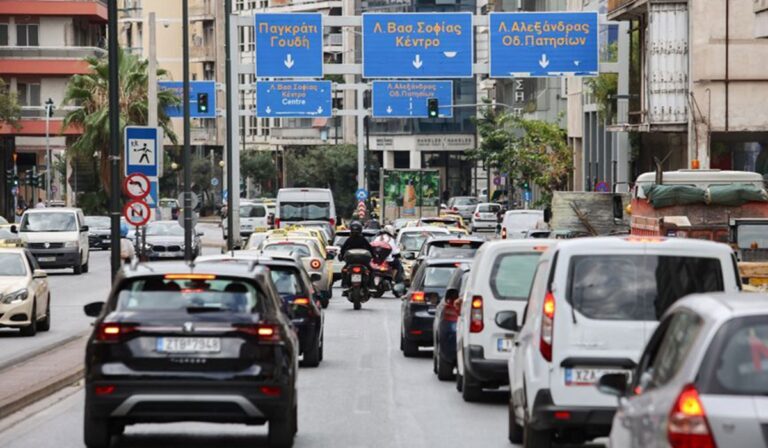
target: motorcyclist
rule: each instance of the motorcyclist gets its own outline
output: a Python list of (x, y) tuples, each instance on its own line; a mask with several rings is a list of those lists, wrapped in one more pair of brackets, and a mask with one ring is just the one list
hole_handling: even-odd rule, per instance
[(403, 279), (403, 267), (400, 261), (400, 249), (397, 244), (394, 234), (395, 234), (394, 227), (391, 225), (385, 225), (374, 240), (386, 243), (391, 246), (392, 250), (386, 261), (395, 269), (395, 283), (402, 283)]
[(350, 235), (340, 249), (338, 258), (343, 261), (347, 251), (353, 249), (364, 249), (372, 253), (372, 248), (369, 242), (362, 234), (363, 228), (362, 224), (358, 221), (354, 221), (349, 224)]

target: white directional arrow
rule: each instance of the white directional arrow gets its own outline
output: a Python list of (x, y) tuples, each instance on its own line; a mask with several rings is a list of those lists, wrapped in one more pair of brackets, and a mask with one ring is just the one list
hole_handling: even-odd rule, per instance
[(574, 65), (578, 66), (580, 65), (580, 61), (579, 60), (575, 60), (574, 63)]
[(291, 54), (287, 54), (286, 59), (284, 60), (284, 64), (289, 70), (293, 66), (295, 62), (293, 59)]
[(391, 106), (388, 106), (386, 110), (387, 113), (390, 114), (394, 111), (393, 110)]
[(550, 62), (548, 59), (546, 54), (542, 54), (539, 64), (543, 69), (546, 69), (550, 63)]
[(423, 61), (421, 59), (419, 54), (417, 54), (412, 62), (413, 66), (417, 69), (420, 69), (422, 66), (423, 65)]
[(267, 114), (271, 114), (272, 110), (271, 107), (267, 106), (267, 107), (265, 111)]
[(409, 115), (413, 115), (413, 99), (411, 98), (409, 98)]
[(317, 109), (317, 113), (320, 114), (322, 114), (323, 110), (323, 109), (320, 105)]

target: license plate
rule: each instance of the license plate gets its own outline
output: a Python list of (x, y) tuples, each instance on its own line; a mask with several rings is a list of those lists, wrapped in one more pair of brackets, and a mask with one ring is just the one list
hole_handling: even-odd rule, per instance
[(172, 257), (176, 254), (172, 253), (166, 252), (164, 253), (159, 253), (158, 256), (161, 257)]
[(497, 339), (497, 350), (500, 352), (511, 352), (513, 347), (514, 341), (513, 337), (503, 337)]
[(188, 337), (158, 337), (156, 344), (156, 351), (164, 353), (217, 353), (221, 351), (221, 342), (220, 338)]
[(38, 260), (38, 262), (55, 262), (56, 258), (57, 257), (39, 257)]
[(362, 280), (362, 275), (360, 274), (352, 274), (351, 277), (351, 281), (354, 282), (361, 282)]
[(630, 371), (619, 369), (584, 368), (565, 368), (565, 386), (594, 386), (600, 378), (605, 374), (618, 373), (622, 373), (630, 375)]

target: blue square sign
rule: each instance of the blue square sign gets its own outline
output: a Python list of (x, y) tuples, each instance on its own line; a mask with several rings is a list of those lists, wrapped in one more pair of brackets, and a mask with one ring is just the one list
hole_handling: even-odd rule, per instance
[(372, 86), (372, 111), (373, 117), (390, 118), (428, 118), (428, 100), (433, 98), (438, 100), (438, 118), (449, 118), (453, 116), (453, 81), (409, 81), (391, 80), (389, 81), (373, 81)]
[[(212, 80), (207, 81), (190, 81), (190, 118), (216, 118), (216, 82)], [(181, 101), (183, 98), (183, 82), (171, 81), (160, 81), (158, 84), (160, 89), (167, 90), (173, 90)], [(183, 103), (176, 106), (167, 107), (165, 111), (168, 116), (174, 118), (179, 118), (183, 117)]]
[(143, 174), (149, 177), (154, 177), (158, 176), (158, 166), (160, 155), (160, 147), (163, 142), (163, 136), (161, 128), (132, 126), (126, 126), (124, 132), (124, 159), (125, 175), (137, 173)]
[(322, 13), (255, 13), (255, 29), (256, 77), (297, 78), (319, 78), (323, 76), (323, 36)]

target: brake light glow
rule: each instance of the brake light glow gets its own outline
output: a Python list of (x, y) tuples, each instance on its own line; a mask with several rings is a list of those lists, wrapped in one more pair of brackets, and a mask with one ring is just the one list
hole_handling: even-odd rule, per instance
[(555, 308), (555, 299), (553, 293), (548, 291), (544, 299), (541, 327), (540, 344), (540, 351), (544, 359), (551, 362), (552, 358), (552, 348)]
[(135, 331), (136, 327), (133, 325), (129, 325), (118, 323), (100, 323), (96, 337), (97, 341), (106, 342), (118, 342), (126, 335)]
[(469, 327), (471, 333), (478, 333), (482, 332), (484, 328), (483, 317), (483, 300), (482, 296), (473, 296), (471, 301), (470, 320), (470, 329)]
[(411, 302), (414, 302), (421, 303), (425, 302), (425, 293), (421, 291), (416, 291), (411, 294)]
[(96, 396), (110, 395), (115, 391), (116, 387), (113, 385), (104, 385), (98, 386), (98, 385), (94, 387), (94, 392)]
[(262, 386), (261, 385), (260, 390), (264, 395), (272, 397), (279, 397), (281, 394), (281, 388), (278, 386)]
[(362, 272), (362, 267), (358, 266), (353, 266), (352, 268), (352, 272), (354, 273), (358, 273)]
[(335, 220), (334, 218), (330, 218), (329, 220), (329, 224), (333, 227), (335, 227)]
[(630, 236), (624, 238), (626, 242), (639, 243), (657, 243), (666, 241), (666, 237), (643, 236)]
[(310, 263), (310, 267), (315, 270), (316, 270), (320, 269), (321, 265), (321, 261), (317, 259), (313, 259)]
[(533, 249), (534, 251), (539, 252), (544, 252), (550, 247), (546, 246), (534, 246)]
[(449, 244), (454, 245), (468, 244), (471, 242), (468, 240), (451, 240), (450, 239)]
[(253, 325), (253, 324), (238, 326), (235, 328), (239, 332), (258, 337), (259, 342), (270, 343), (276, 343), (281, 341), (280, 332), (278, 325), (261, 323)]
[(296, 298), (293, 300), (293, 304), (296, 305), (304, 306), (308, 306), (310, 303), (309, 299), (307, 298), (299, 297), (301, 298)]
[(168, 280), (212, 280), (216, 279), (216, 275), (208, 274), (167, 274), (163, 277)]
[(572, 414), (568, 411), (556, 411), (554, 414), (554, 418), (557, 420), (570, 420)]
[(274, 227), (279, 228), (280, 226), (280, 218), (275, 217), (274, 220)]
[(668, 440), (672, 448), (687, 448), (691, 447), (704, 448), (715, 448), (716, 445), (707, 421), (706, 414), (695, 385), (689, 384), (684, 387), (678, 396), (675, 403), (670, 411), (667, 427)]

